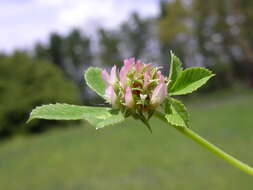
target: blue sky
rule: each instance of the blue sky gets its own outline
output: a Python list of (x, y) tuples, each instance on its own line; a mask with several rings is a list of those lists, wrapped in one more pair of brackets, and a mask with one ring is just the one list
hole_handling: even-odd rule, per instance
[(157, 15), (159, 10), (159, 0), (0, 0), (0, 51), (10, 51), (15, 48), (29, 48), (37, 41), (46, 41), (50, 32), (56, 31), (64, 34), (74, 27), (80, 27), (89, 34), (93, 32), (97, 26), (102, 26), (108, 28), (116, 28), (122, 21), (126, 20), (131, 12), (136, 11), (143, 17), (152, 16)]

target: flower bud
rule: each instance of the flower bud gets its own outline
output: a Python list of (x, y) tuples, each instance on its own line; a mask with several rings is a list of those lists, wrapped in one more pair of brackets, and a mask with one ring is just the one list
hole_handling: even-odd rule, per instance
[(143, 88), (146, 89), (149, 83), (150, 77), (151, 79), (150, 72), (146, 71), (144, 73), (144, 83)]
[(114, 65), (111, 70), (110, 74), (110, 76), (106, 70), (103, 70), (102, 72), (102, 76), (103, 80), (105, 80), (108, 85), (112, 85), (116, 83), (118, 80), (116, 69), (116, 66)]
[(144, 64), (140, 61), (138, 61), (140, 60), (136, 61), (135, 68), (136, 68), (136, 72), (139, 73), (140, 73), (143, 68)]
[(127, 87), (126, 86), (127, 80), (127, 75), (132, 68), (133, 64), (134, 64), (135, 60), (134, 58), (129, 58), (131, 59), (125, 59), (124, 62), (124, 66), (121, 68), (119, 76), (120, 80), (120, 82), (123, 88)]
[(105, 82), (109, 85), (110, 83), (110, 77), (107, 71), (104, 69), (102, 72), (102, 77)]
[(117, 82), (118, 78), (117, 79), (116, 66), (114, 65), (111, 70), (110, 77), (111, 84), (115, 84), (113, 83)]
[(105, 97), (108, 102), (109, 103), (113, 105), (113, 107), (116, 103), (117, 96), (116, 95), (114, 91), (114, 89), (112, 85), (109, 85), (107, 89), (105, 91)]
[(160, 83), (154, 90), (151, 97), (150, 104), (155, 107), (156, 107), (162, 103), (165, 99), (167, 95), (167, 88), (165, 82), (160, 82)]
[(128, 108), (133, 108), (134, 106), (134, 101), (131, 88), (129, 87), (126, 88), (125, 97), (125, 103)]

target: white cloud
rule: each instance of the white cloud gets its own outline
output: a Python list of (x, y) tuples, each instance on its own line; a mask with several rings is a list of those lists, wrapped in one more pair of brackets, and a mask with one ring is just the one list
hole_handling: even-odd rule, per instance
[(34, 0), (35, 2), (41, 5), (55, 6), (59, 6), (65, 3), (65, 0)]
[(103, 3), (102, 3), (98, 1), (91, 1), (87, 2), (83, 1), (79, 1), (74, 4), (69, 8), (61, 10), (59, 17), (60, 22), (67, 25), (71, 25), (82, 24), (83, 21), (91, 19), (95, 19), (99, 18), (103, 20), (105, 20), (112, 15), (115, 10), (114, 6), (113, 1), (109, 0), (104, 0)]
[(158, 13), (158, 0), (25, 0), (27, 1), (3, 2), (5, 3), (0, 2), (0, 50), (3, 49), (8, 51), (14, 48), (23, 47), (25, 48), (30, 47), (38, 40), (45, 40), (50, 32), (55, 31), (65, 33), (73, 27), (80, 27), (89, 32), (93, 32), (97, 25), (112, 28), (117, 26), (128, 17), (131, 12), (136, 11), (142, 16), (152, 16)]

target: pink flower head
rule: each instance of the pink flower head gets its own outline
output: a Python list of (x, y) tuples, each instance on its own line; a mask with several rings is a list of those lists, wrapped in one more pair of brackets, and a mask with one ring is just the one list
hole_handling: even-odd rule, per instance
[(152, 64), (145, 64), (139, 60), (135, 60), (133, 57), (129, 59), (125, 59), (123, 67), (120, 70), (119, 75), (116, 70), (116, 65), (111, 69), (110, 76), (105, 70), (101, 73), (103, 78), (107, 84), (107, 88), (105, 94), (106, 100), (114, 106), (116, 106), (121, 109), (125, 113), (134, 113), (136, 114), (146, 112), (150, 114), (154, 113), (151, 111), (155, 109), (163, 102), (167, 95), (167, 86), (166, 79), (158, 68), (153, 67)]

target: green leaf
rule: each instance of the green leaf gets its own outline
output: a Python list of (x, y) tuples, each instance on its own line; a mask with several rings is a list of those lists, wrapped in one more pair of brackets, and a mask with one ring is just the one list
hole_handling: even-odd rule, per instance
[(165, 117), (170, 124), (173, 125), (183, 127), (188, 127), (189, 116), (185, 106), (180, 101), (173, 98), (169, 98), (171, 99), (166, 99), (167, 103), (166, 101), (167, 106), (170, 106), (170, 109), (169, 109), (165, 107), (165, 113), (166, 113)]
[(31, 113), (28, 122), (34, 119), (60, 120), (81, 120), (83, 119), (88, 121), (89, 123), (97, 128), (101, 128), (105, 126), (112, 125), (123, 121), (125, 119), (124, 118), (122, 114), (119, 110), (114, 110), (110, 108), (102, 107), (101, 107), (79, 106), (66, 104), (62, 104), (56, 103), (57, 104), (42, 105), (44, 106), (36, 107)]
[(184, 69), (186, 70), (182, 71), (180, 75), (174, 84), (170, 89), (169, 92), (170, 95), (181, 95), (190, 93), (196, 90), (207, 82), (214, 74), (212, 74), (212, 72), (207, 69), (200, 67), (191, 67), (193, 68)]
[(170, 67), (169, 80), (170, 82), (168, 86), (168, 90), (170, 91), (170, 87), (172, 87), (176, 81), (178, 77), (182, 71), (182, 67), (181, 66), (182, 64), (179, 58), (171, 51), (170, 50), (171, 60)]
[(164, 112), (168, 114), (171, 113), (172, 113), (171, 104), (168, 98), (166, 100), (165, 98), (164, 105)]
[(89, 67), (85, 72), (84, 77), (86, 82), (88, 86), (100, 96), (104, 98), (105, 91), (106, 87), (106, 83), (105, 82), (102, 78), (102, 70), (99, 68), (93, 67)]

